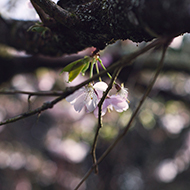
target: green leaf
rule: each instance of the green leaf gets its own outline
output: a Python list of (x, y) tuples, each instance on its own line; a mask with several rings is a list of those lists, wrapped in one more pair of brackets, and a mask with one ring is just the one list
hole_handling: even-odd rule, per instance
[(80, 59), (78, 60), (73, 62), (64, 67), (60, 73), (61, 74), (64, 72), (69, 72), (77, 68), (77, 67), (81, 67), (79, 66), (83, 65), (83, 61), (82, 60), (84, 59)]
[(80, 73), (82, 70), (84, 66), (85, 65), (80, 65), (80, 66), (73, 70), (69, 72), (69, 77), (68, 82), (72, 82)]
[(60, 74), (64, 72), (69, 72), (76, 69), (82, 65), (83, 65), (83, 66), (89, 62), (91, 58), (87, 56), (86, 56), (82, 59), (80, 59), (75, 61), (71, 63), (65, 67), (63, 69)]
[(31, 31), (41, 33), (45, 30), (45, 28), (41, 26), (34, 26), (31, 30)]
[(87, 56), (86, 56), (82, 59), (80, 59), (71, 63), (65, 67), (63, 69), (60, 73), (61, 74), (64, 72), (69, 72), (69, 78), (68, 82), (72, 82), (78, 75), (81, 71), (83, 73), (88, 69), (90, 61), (91, 61), (91, 57)]
[(27, 31), (37, 32), (38, 33), (42, 35), (43, 36), (45, 36), (46, 31), (47, 31), (51, 30), (49, 28), (42, 25), (42, 23), (35, 23), (34, 25), (30, 27)]

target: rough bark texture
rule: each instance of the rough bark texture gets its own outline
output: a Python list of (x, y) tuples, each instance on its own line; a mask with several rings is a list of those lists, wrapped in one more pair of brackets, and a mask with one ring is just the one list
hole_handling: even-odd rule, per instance
[(25, 50), (29, 53), (34, 54), (40, 53), (46, 55), (61, 55), (65, 53), (75, 53), (85, 48), (93, 46), (99, 49), (104, 49), (109, 44), (113, 43), (119, 39), (124, 40), (129, 39), (135, 42), (149, 41), (156, 37), (165, 35), (172, 36), (176, 36), (190, 31), (190, 27), (189, 23), (190, 19), (190, 0), (107, 0), (96, 0), (92, 1), (88, 0), (82, 0), (78, 1), (74, 0), (67, 1), (63, 0), (58, 2), (58, 6), (50, 1), (48, 0), (41, 1), (33, 0), (41, 9), (53, 19), (53, 23), (49, 22), (43, 24), (51, 29), (44, 34), (43, 36), (37, 33), (27, 32), (27, 30), (35, 22), (13, 21), (5, 21), (2, 17), (0, 20), (0, 42), (12, 46), (16, 48)]

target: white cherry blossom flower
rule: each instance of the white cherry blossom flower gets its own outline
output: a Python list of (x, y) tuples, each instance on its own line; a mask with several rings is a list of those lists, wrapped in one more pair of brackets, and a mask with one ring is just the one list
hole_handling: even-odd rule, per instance
[(127, 100), (129, 99), (127, 99), (128, 95), (128, 90), (126, 87), (125, 89), (123, 84), (122, 82), (121, 87), (119, 84), (115, 84), (115, 88), (117, 89), (117, 94), (121, 96), (123, 98)]
[[(107, 110), (111, 110), (115, 109), (115, 111), (120, 112), (126, 111), (129, 107), (129, 102), (127, 98), (128, 96), (128, 91), (126, 87), (125, 89), (123, 84), (119, 85), (120, 84), (115, 84), (115, 87), (117, 91), (117, 94), (115, 95), (108, 96), (104, 101), (102, 107), (102, 114), (101, 114), (102, 116), (106, 114)], [(96, 117), (98, 117), (99, 108), (97, 107), (94, 111), (95, 118)]]
[(74, 105), (74, 109), (78, 112), (80, 112), (84, 106), (86, 108), (88, 112), (90, 112), (94, 111), (98, 104), (103, 94), (103, 93), (107, 88), (107, 84), (103, 82), (98, 82), (94, 84), (95, 85), (90, 84), (83, 87), (78, 90), (65, 99), (73, 105)]
[[(103, 101), (102, 110), (102, 116), (106, 114), (107, 110), (113, 110), (113, 108), (118, 112), (122, 112), (127, 110), (129, 107), (129, 106), (126, 100), (119, 95), (113, 95), (111, 96), (106, 98), (104, 102)], [(99, 108), (97, 107), (94, 112), (95, 117), (98, 117)]]

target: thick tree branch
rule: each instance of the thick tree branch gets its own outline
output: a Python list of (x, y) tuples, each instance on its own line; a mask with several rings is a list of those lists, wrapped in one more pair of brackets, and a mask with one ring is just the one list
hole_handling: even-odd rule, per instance
[(85, 48), (93, 46), (99, 49), (104, 49), (109, 44), (121, 39), (121, 40), (130, 39), (136, 42), (149, 41), (156, 36), (169, 36), (171, 37), (179, 35), (184, 32), (189, 32), (190, 30), (189, 22), (190, 18), (189, 10), (190, 2), (187, 0), (157, 0), (151, 1), (147, 0), (141, 1), (126, 0), (116, 1), (104, 1), (98, 0), (90, 1), (86, 0), (76, 1), (73, 0), (68, 2), (63, 0), (59, 2), (60, 7), (50, 0), (39, 1), (37, 0), (32, 0), (47, 14), (56, 22), (52, 24), (53, 25), (45, 23), (41, 26), (46, 26), (50, 29), (44, 33), (46, 35), (30, 32), (26, 32), (29, 27), (35, 23), (33, 22), (15, 21), (7, 21), (0, 17), (0, 42), (5, 43), (18, 49), (26, 50), (28, 53), (35, 54), (41, 54), (57, 56), (66, 53), (75, 53)]
[(155, 1), (146, 0), (142, 1), (134, 0), (107, 1), (97, 0), (92, 1), (88, 0), (83, 0), (77, 1), (73, 0), (69, 1), (61, 0), (58, 2), (59, 6), (54, 3), (50, 0), (45, 0), (41, 1), (37, 0), (33, 0), (49, 17), (55, 21), (52, 25), (45, 23), (42, 24), (50, 29), (43, 35), (31, 32), (26, 32), (29, 27), (35, 23), (33, 22), (15, 21), (6, 21), (2, 18), (0, 18), (0, 42), (7, 44), (16, 48), (25, 50), (29, 53), (34, 54), (41, 54), (57, 56), (66, 53), (75, 53), (85, 48), (93, 46), (100, 50), (105, 48), (109, 44), (113, 43), (121, 38), (121, 40), (130, 39), (135, 42), (149, 41), (155, 37), (160, 36), (168, 36), (173, 37), (181, 34), (185, 32), (190, 32), (190, 28), (189, 24), (190, 18), (189, 10), (190, 4), (190, 0), (153, 0)]
[(52, 25), (52, 23), (50, 23), (55, 21), (49, 16), (49, 15), (45, 13), (43, 9), (36, 4), (33, 0), (31, 0), (31, 2), (39, 17), (44, 24), (48, 26), (48, 25)]
[(70, 27), (74, 25), (79, 21), (76, 15), (62, 8), (50, 0), (45, 0), (41, 1), (37, 0), (31, 0), (44, 10), (44, 12), (54, 19), (58, 22), (67, 27)]

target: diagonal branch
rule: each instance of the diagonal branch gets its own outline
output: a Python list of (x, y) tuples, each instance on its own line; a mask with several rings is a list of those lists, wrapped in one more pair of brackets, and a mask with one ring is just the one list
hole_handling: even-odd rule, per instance
[(63, 95), (63, 91), (45, 91), (33, 92), (25, 91), (11, 90), (13, 91), (9, 90), (2, 90), (4, 91), (0, 91), (0, 95), (12, 95), (19, 94), (23, 94), (31, 96), (59, 96)]
[(0, 122), (0, 125), (8, 124), (14, 122), (18, 121), (19, 120), (23, 119), (30, 116), (41, 113), (41, 112), (51, 108), (53, 108), (54, 105), (65, 98), (66, 96), (70, 95), (73, 91), (74, 90), (69, 91), (68, 89), (67, 91), (63, 92), (63, 94), (57, 98), (50, 102), (46, 102), (40, 107), (31, 111), (26, 112), (12, 118), (10, 118), (4, 121)]
[[(102, 111), (102, 107), (103, 103), (107, 96), (109, 92), (112, 88), (115, 81), (121, 70), (121, 67), (116, 70), (115, 71), (111, 80), (108, 86), (98, 105), (99, 109), (98, 120), (98, 125), (95, 135), (93, 143), (91, 152), (93, 160), (93, 162), (95, 165), (97, 161), (96, 156), (96, 149), (98, 138), (99, 132), (102, 127), (102, 115), (101, 117)], [(95, 169), (95, 173), (98, 173), (98, 165), (96, 165)]]

